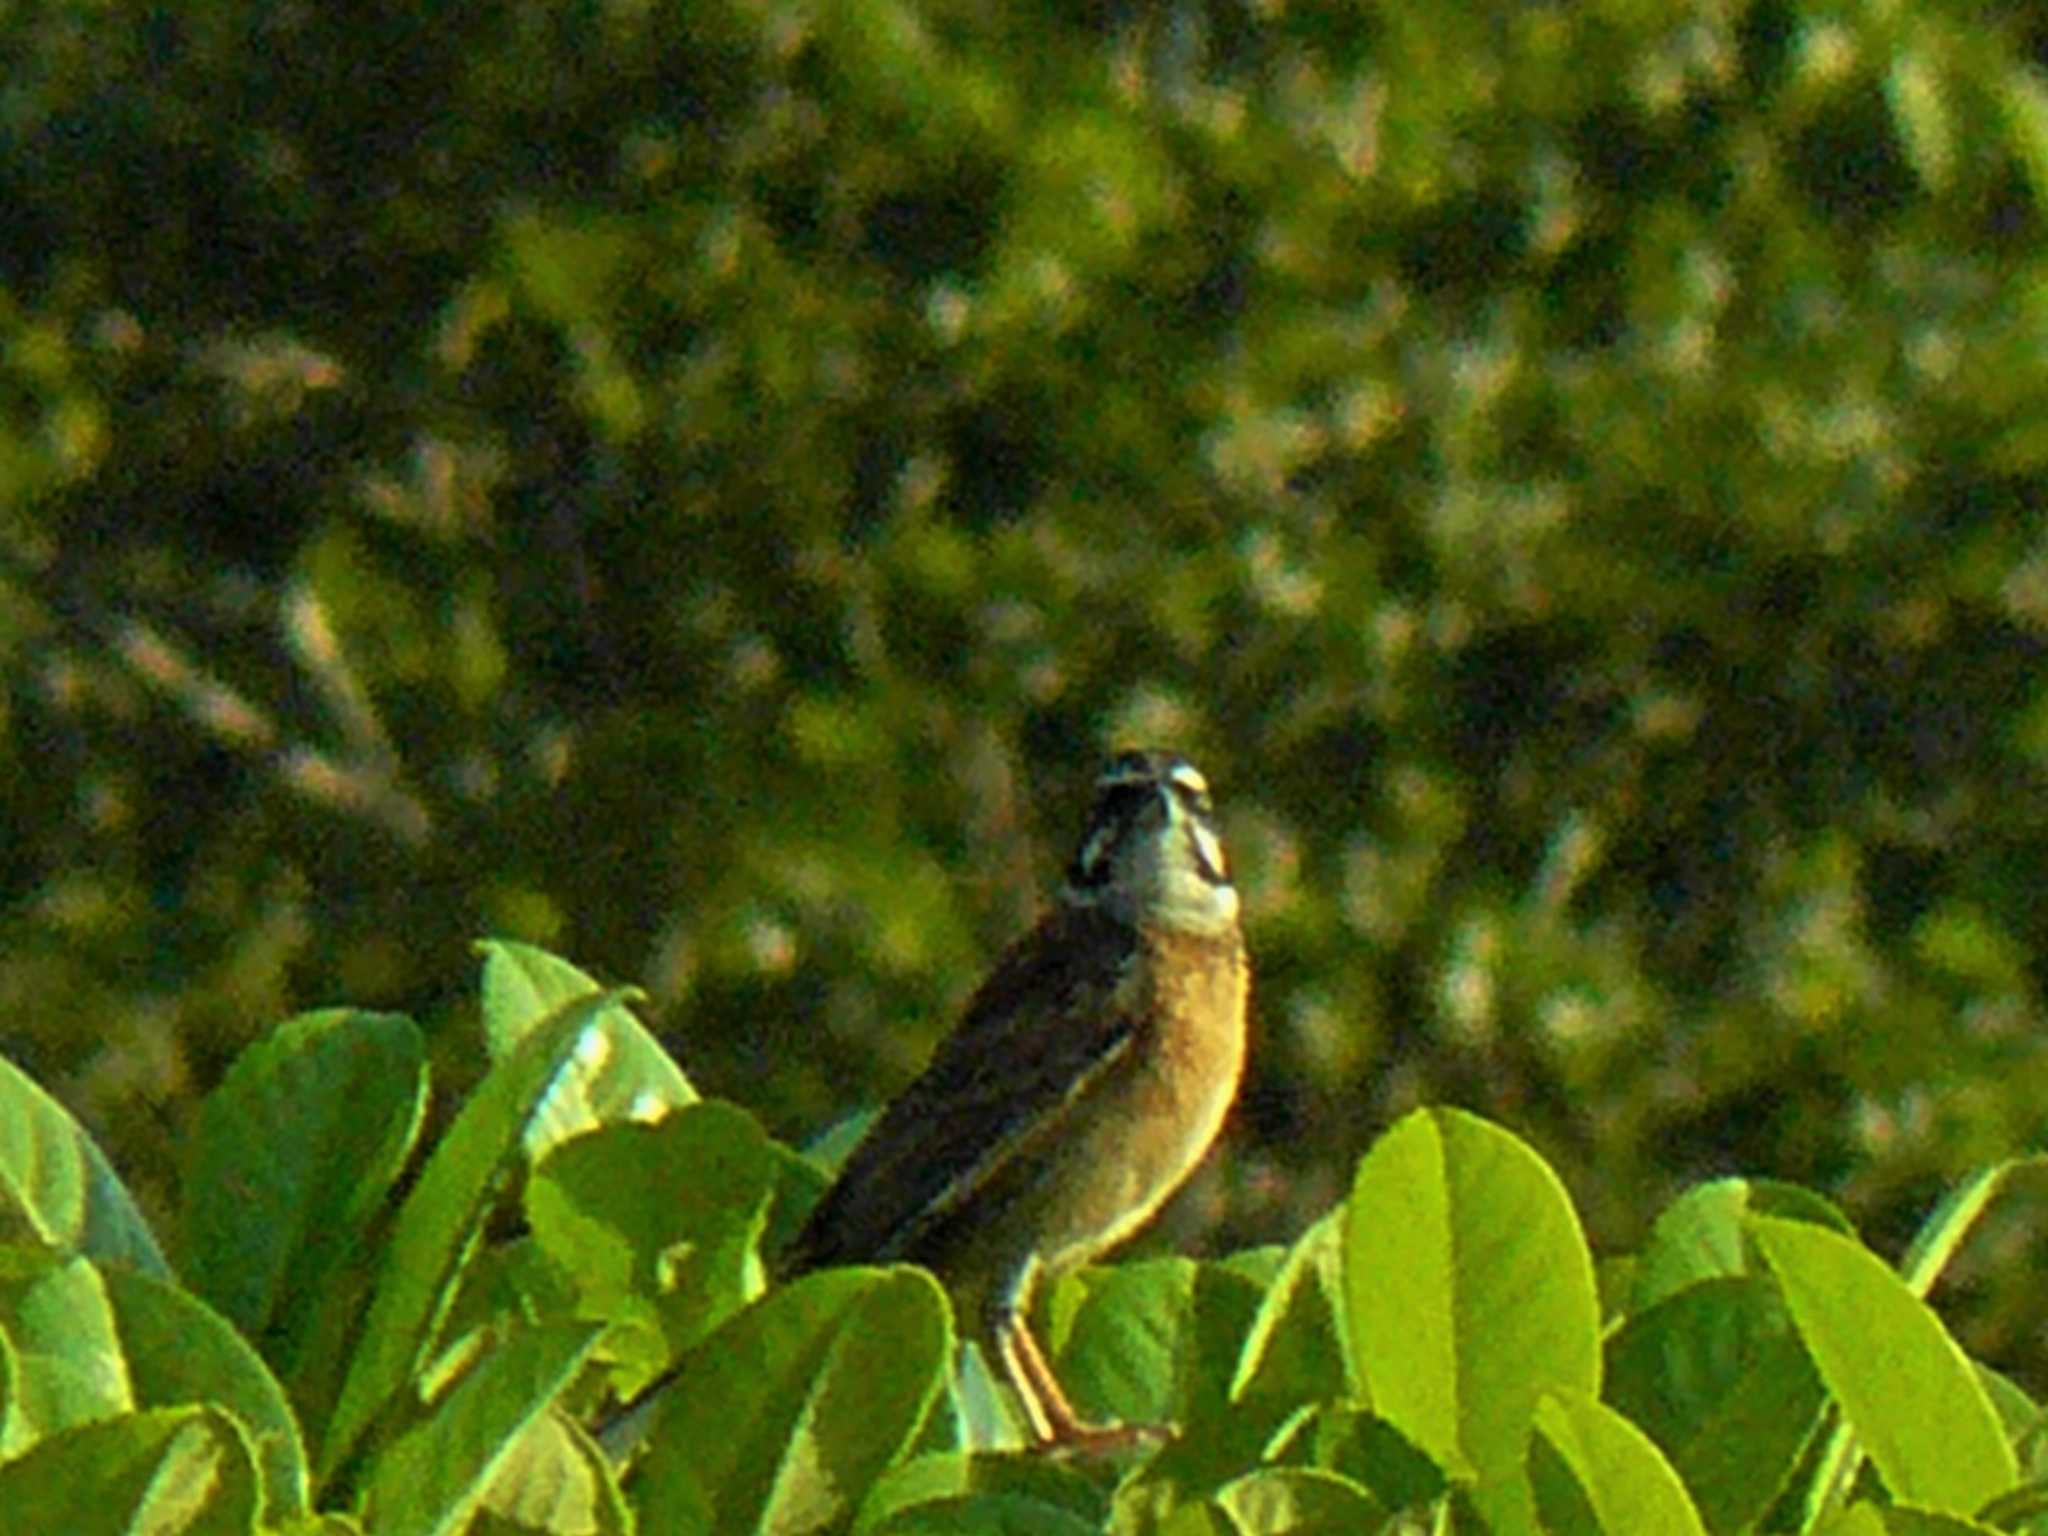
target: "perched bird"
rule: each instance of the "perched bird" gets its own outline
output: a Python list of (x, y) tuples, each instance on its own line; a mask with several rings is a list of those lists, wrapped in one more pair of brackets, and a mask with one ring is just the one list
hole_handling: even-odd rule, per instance
[(779, 1266), (786, 1277), (828, 1265), (906, 1261), (929, 1267), (949, 1289), (962, 1329), (977, 1338), (1014, 1387), (1039, 1448), (1111, 1451), (1163, 1433), (1155, 1427), (1089, 1424), (1071, 1404), (1027, 1326), (1033, 1294), (1044, 1278), (1101, 1255), (1137, 1230), (1189, 1176), (1216, 1139), (1239, 1083), (1245, 1053), (1248, 968), (1238, 911), (1204, 776), (1180, 756), (1159, 750), (1118, 754), (1098, 777), (1092, 815), (1053, 909), (1003, 954), (925, 1070), (885, 1111), (854, 1151)]

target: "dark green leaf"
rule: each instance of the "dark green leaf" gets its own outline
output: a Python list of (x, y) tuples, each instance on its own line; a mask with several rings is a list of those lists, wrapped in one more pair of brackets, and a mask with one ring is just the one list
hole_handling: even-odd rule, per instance
[(8, 1405), (12, 1446), (133, 1407), (127, 1371), (112, 1305), (101, 1272), (84, 1257), (64, 1258), (44, 1250), (0, 1247), (0, 1328), (5, 1330), (15, 1371), (15, 1388)]
[(1197, 1267), (1193, 1261), (1176, 1257), (1092, 1268), (1064, 1276), (1048, 1301), (1045, 1340), (1061, 1380), (1085, 1417), (1161, 1426), (1178, 1421), (1193, 1346), (1192, 1328)]
[(767, 1536), (794, 1536), (849, 1520), (875, 1481), (910, 1445), (941, 1389), (953, 1344), (945, 1294), (921, 1270), (842, 1270), (819, 1271), (771, 1293), (717, 1331), (685, 1360), (630, 1485), (645, 1528), (669, 1533), (757, 1531)]
[(207, 1402), (232, 1414), (248, 1436), (261, 1474), (267, 1520), (298, 1518), (310, 1512), (309, 1476), (301, 1431), (283, 1389), (248, 1342), (201, 1301), (189, 1293), (133, 1271), (109, 1268), (101, 1276), (113, 1314), (136, 1406), (145, 1409)]
[(950, 1506), (955, 1501), (988, 1498), (1062, 1509), (1089, 1530), (1097, 1530), (1109, 1509), (1102, 1489), (1075, 1466), (1037, 1455), (947, 1453), (918, 1456), (893, 1468), (875, 1481), (853, 1526), (854, 1536), (869, 1536), (902, 1512), (921, 1506)]
[(1606, 1345), (1608, 1401), (1656, 1441), (1684, 1481), (1710, 1531), (1733, 1532), (1748, 1529), (1765, 1514), (1787, 1482), (1818, 1425), (1823, 1390), (1771, 1281), (1761, 1276), (1734, 1276), (1698, 1282), (1632, 1317)]
[(610, 1126), (560, 1146), (537, 1168), (527, 1187), (526, 1208), (537, 1243), (578, 1286), (585, 1316), (639, 1323), (667, 1341), (658, 1365), (691, 1346), (757, 1294), (762, 1282), (756, 1251), (778, 1167), (770, 1144), (752, 1117), (730, 1105), (698, 1102), (653, 1126), (633, 1124)]
[(902, 1508), (871, 1530), (873, 1536), (1094, 1536), (1102, 1528), (1065, 1508), (1016, 1494), (978, 1493)]
[(124, 1263), (169, 1279), (170, 1270), (154, 1236), (124, 1185), (93, 1141), (64, 1108), (4, 1058), (0, 1056), (0, 1241), (25, 1236), (59, 1251), (110, 1263)]
[(1633, 1536), (1642, 1532), (1666, 1533), (1670, 1536), (1705, 1536), (1705, 1529), (1680, 1479), (1649, 1438), (1626, 1419), (1588, 1395), (1569, 1391), (1546, 1392), (1536, 1411), (1531, 1456), (1532, 1482), (1545, 1530), (1556, 1536)]
[(1805, 1189), (1775, 1181), (1730, 1178), (1694, 1186), (1661, 1213), (1634, 1268), (1632, 1311), (1642, 1311), (1700, 1281), (1753, 1273), (1755, 1266), (1748, 1251), (1745, 1223), (1750, 1214), (1765, 1214), (1815, 1222), (1845, 1233), (1851, 1230), (1845, 1217), (1821, 1197)]
[(1304, 1469), (1273, 1469), (1251, 1473), (1218, 1490), (1213, 1501), (1228, 1519), (1229, 1529), (1240, 1536), (1362, 1536), (1384, 1527), (1389, 1515), (1362, 1486), (1333, 1473)]
[(609, 1456), (576, 1422), (557, 1410), (533, 1420), (498, 1467), (480, 1505), (480, 1520), (501, 1522), (507, 1530), (573, 1533), (577, 1536), (629, 1536), (637, 1527)]
[(518, 1331), (475, 1364), (421, 1422), (375, 1457), (364, 1487), (365, 1523), (380, 1536), (452, 1536), (462, 1531), (499, 1476), (517, 1459), (537, 1453), (522, 1441), (582, 1365), (601, 1328), (591, 1323), (560, 1323)]
[(594, 994), (567, 1005), (489, 1073), (438, 1144), (397, 1217), (365, 1328), (322, 1443), (318, 1474), (324, 1479), (342, 1464), (377, 1414), (419, 1369), (487, 1202), (499, 1178), (518, 1161), (524, 1127), (594, 1015), (612, 1002), (612, 994)]
[(1896, 1499), (1946, 1513), (1967, 1514), (2011, 1487), (2018, 1477), (2013, 1454), (1976, 1372), (1935, 1315), (1882, 1262), (1852, 1239), (1808, 1223), (1756, 1216), (1750, 1224), (1759, 1247), (1783, 1286), (1787, 1307), (1827, 1387)]
[(333, 1297), (325, 1281), (343, 1262), (388, 1194), (416, 1138), (427, 1096), (423, 1044), (416, 1026), (403, 1016), (337, 1008), (293, 1018), (244, 1051), (202, 1108), (184, 1198), (184, 1258), (193, 1289), (251, 1339), (265, 1336), (289, 1302)]
[(1336, 1325), (1342, 1287), (1342, 1226), (1339, 1211), (1322, 1217), (1291, 1247), (1279, 1272), (1265, 1292), (1259, 1310), (1246, 1337), (1230, 1390), (1233, 1401), (1266, 1396), (1293, 1404), (1360, 1396), (1362, 1389), (1348, 1360), (1349, 1334)]
[[(527, 1131), (527, 1155), (535, 1161), (556, 1145), (601, 1126), (631, 1122), (652, 1123), (697, 1100), (697, 1094), (677, 1064), (622, 1002), (598, 1010), (568, 1069), (555, 1081)], [(484, 956), (483, 1015), (486, 1038), (494, 1061), (508, 1056), (529, 1033), (557, 1009), (601, 990), (597, 982), (573, 965), (529, 944), (490, 939), (477, 945)]]
[[(1413, 1510), (1442, 1498), (1448, 1487), (1442, 1470), (1390, 1425), (1372, 1414), (1342, 1407), (1318, 1408), (1305, 1422), (1297, 1438), (1312, 1465), (1338, 1472), (1367, 1489), (1381, 1506), (1390, 1510)], [(1287, 1460), (1298, 1461), (1303, 1457), (1290, 1453)]]
[(46, 1437), (21, 1457), (0, 1466), (0, 1508), (9, 1531), (70, 1536), (252, 1536), (257, 1513), (257, 1475), (243, 1439), (229, 1418), (209, 1408), (194, 1406), (105, 1418)]

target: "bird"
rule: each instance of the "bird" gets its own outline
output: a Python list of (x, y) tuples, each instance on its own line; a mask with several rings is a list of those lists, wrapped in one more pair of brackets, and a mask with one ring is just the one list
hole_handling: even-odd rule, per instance
[(785, 1280), (828, 1266), (909, 1263), (927, 1267), (948, 1290), (962, 1333), (977, 1340), (1016, 1392), (1033, 1450), (1105, 1455), (1170, 1437), (1170, 1426), (1090, 1422), (1075, 1408), (1029, 1328), (1032, 1299), (1050, 1278), (1103, 1255), (1139, 1230), (1192, 1174), (1221, 1134), (1245, 1067), (1250, 972), (1239, 909), (1205, 777), (1182, 755), (1146, 748), (1113, 754), (1096, 779), (1092, 811), (1055, 900), (1042, 918), (1001, 955), (921, 1074), (879, 1114), (775, 1267)]

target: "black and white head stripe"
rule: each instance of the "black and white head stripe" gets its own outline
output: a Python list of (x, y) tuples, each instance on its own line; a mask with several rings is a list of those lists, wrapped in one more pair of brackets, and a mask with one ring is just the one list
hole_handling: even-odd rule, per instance
[(1070, 891), (1083, 896), (1108, 884), (1133, 839), (1154, 839), (1167, 844), (1180, 843), (1186, 863), (1200, 880), (1212, 886), (1228, 885), (1228, 866), (1213, 821), (1213, 810), (1207, 781), (1197, 768), (1176, 754), (1162, 751), (1131, 751), (1113, 758), (1097, 780), (1094, 809), (1086, 832), (1067, 874)]

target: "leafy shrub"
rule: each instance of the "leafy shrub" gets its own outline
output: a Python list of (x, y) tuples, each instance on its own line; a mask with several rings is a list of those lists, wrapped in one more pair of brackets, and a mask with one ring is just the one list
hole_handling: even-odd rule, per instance
[[(1969, 1360), (1922, 1298), (1987, 1203), (2037, 1168), (2033, 1159), (1988, 1168), (1944, 1202), (1894, 1273), (1822, 1198), (1793, 1186), (1728, 1179), (1692, 1188), (1663, 1213), (1642, 1252), (1597, 1268), (1565, 1188), (1545, 1161), (1504, 1129), (1460, 1110), (1415, 1111), (1365, 1153), (1348, 1198), (1286, 1249), (1095, 1268), (1062, 1279), (1040, 1320), (1066, 1381), (1089, 1412), (1179, 1425), (1168, 1445), (1111, 1464), (1024, 1456), (999, 1393), (970, 1351), (960, 1369), (946, 1295), (916, 1268), (838, 1269), (771, 1286), (763, 1261), (820, 1192), (822, 1175), (734, 1106), (702, 1100), (613, 992), (541, 950), (487, 943), (482, 1004), (493, 1065), (430, 1149), (420, 1145), (428, 1087), (420, 1038), (405, 1018), (343, 1009), (296, 1017), (244, 1054), (206, 1106), (186, 1185), (177, 1269), (93, 1141), (30, 1080), (0, 1061), (0, 1506), (8, 1531), (803, 1532), (1257, 1533), (1489, 1528), (1496, 1532), (1903, 1532), (2019, 1529), (2046, 1502), (2032, 1473), (2040, 1411), (2014, 1386)], [(585, 1426), (674, 1360), (681, 1374), (627, 1443), (604, 1446)]]

